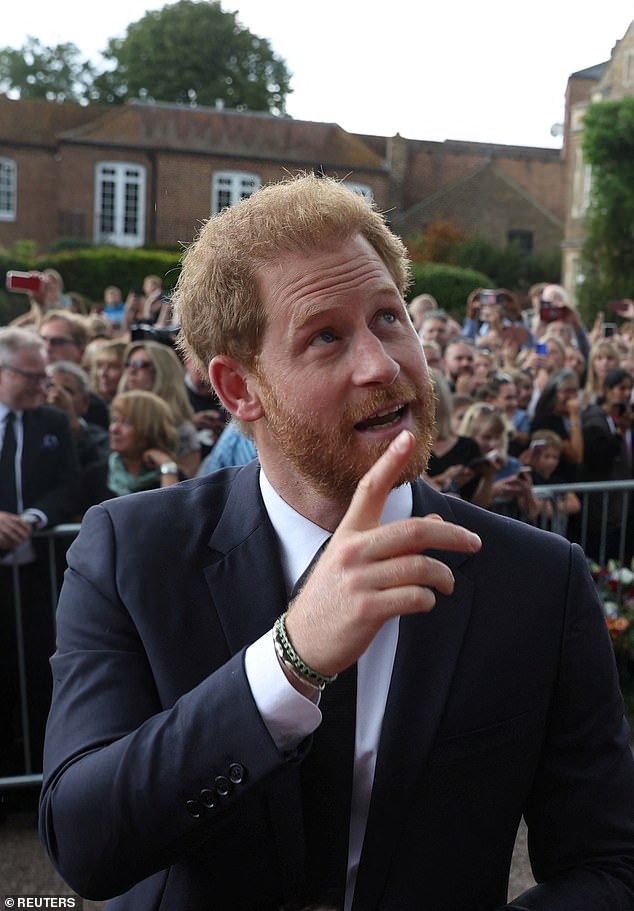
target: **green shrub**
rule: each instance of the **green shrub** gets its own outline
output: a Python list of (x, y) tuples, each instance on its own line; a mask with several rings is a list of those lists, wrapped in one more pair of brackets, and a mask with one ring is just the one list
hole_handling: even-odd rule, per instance
[(27, 271), (54, 268), (62, 275), (65, 291), (75, 291), (89, 302), (102, 301), (104, 288), (111, 284), (120, 287), (124, 298), (130, 289), (141, 287), (145, 275), (156, 274), (162, 278), (166, 292), (172, 291), (180, 270), (180, 251), (174, 250), (127, 249), (101, 246), (67, 250), (42, 256), (29, 255), (28, 246), (10, 251), (0, 249), (0, 325), (4, 325), (28, 310), (29, 304), (27, 295), (5, 292), (6, 271), (11, 270)]
[(439, 306), (461, 322), (464, 318), (467, 297), (472, 290), (479, 287), (495, 287), (493, 280), (486, 275), (478, 271), (440, 263), (429, 262), (424, 264), (414, 264), (412, 268), (413, 283), (408, 292), (409, 300), (421, 293), (430, 293), (437, 301)]
[(561, 274), (561, 254), (558, 249), (548, 253), (528, 253), (515, 243), (502, 248), (496, 247), (482, 237), (472, 236), (462, 241), (454, 251), (454, 260), (457, 265), (483, 272), (492, 277), (492, 287), (506, 288), (521, 296), (526, 294), (531, 285), (543, 281), (559, 283)]

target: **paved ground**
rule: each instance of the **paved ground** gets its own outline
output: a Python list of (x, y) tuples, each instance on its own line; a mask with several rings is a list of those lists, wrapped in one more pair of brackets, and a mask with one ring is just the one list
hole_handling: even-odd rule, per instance
[[(4, 907), (5, 894), (66, 895), (73, 894), (53, 869), (38, 839), (34, 812), (11, 812), (0, 824), (0, 908)], [(518, 835), (512, 870), (509, 896), (514, 897), (534, 883), (527, 858), (525, 837), (526, 833), (523, 825)], [(83, 911), (98, 911), (103, 908), (104, 904), (84, 900)]]

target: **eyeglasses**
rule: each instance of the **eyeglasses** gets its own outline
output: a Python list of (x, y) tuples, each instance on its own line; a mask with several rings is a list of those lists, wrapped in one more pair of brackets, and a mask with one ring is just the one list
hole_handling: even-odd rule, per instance
[(77, 345), (78, 343), (75, 339), (71, 338), (55, 336), (47, 336), (41, 335), (42, 340), (48, 345), (55, 347), (59, 347), (70, 344)]
[(19, 375), (20, 375), (31, 382), (35, 382), (41, 384), (47, 381), (48, 377), (46, 373), (39, 373), (28, 371), (6, 364), (0, 364), (0, 369), (6, 369)]
[(150, 361), (132, 360), (127, 360), (124, 365), (125, 369), (139, 370), (148, 369), (153, 369), (153, 365)]

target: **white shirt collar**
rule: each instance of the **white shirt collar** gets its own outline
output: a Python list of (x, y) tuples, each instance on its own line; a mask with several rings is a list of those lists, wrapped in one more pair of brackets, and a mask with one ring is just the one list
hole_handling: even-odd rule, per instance
[(21, 409), (10, 408), (9, 406), (2, 402), (0, 402), (0, 424), (3, 424), (7, 415), (9, 411), (13, 411), (16, 417), (16, 422), (21, 422), (22, 418), (23, 410)]
[[(305, 570), (322, 544), (331, 536), (330, 532), (322, 528), (297, 512), (277, 493), (266, 476), (263, 469), (260, 469), (259, 478), (260, 487), (266, 510), (279, 540), (281, 560), (289, 596), (295, 583)], [(412, 513), (413, 499), (411, 485), (406, 484), (391, 491), (388, 496), (379, 523), (384, 524), (410, 517)]]

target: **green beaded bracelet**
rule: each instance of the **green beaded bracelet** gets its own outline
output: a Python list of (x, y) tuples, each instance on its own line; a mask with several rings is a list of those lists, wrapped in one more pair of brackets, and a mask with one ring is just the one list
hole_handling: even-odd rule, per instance
[(289, 665), (292, 670), (310, 685), (321, 690), (328, 684), (333, 682), (337, 678), (337, 674), (329, 676), (321, 674), (308, 666), (296, 652), (288, 636), (286, 628), (286, 617), (288, 612), (284, 612), (275, 622), (273, 632), (278, 653), (284, 663)]

